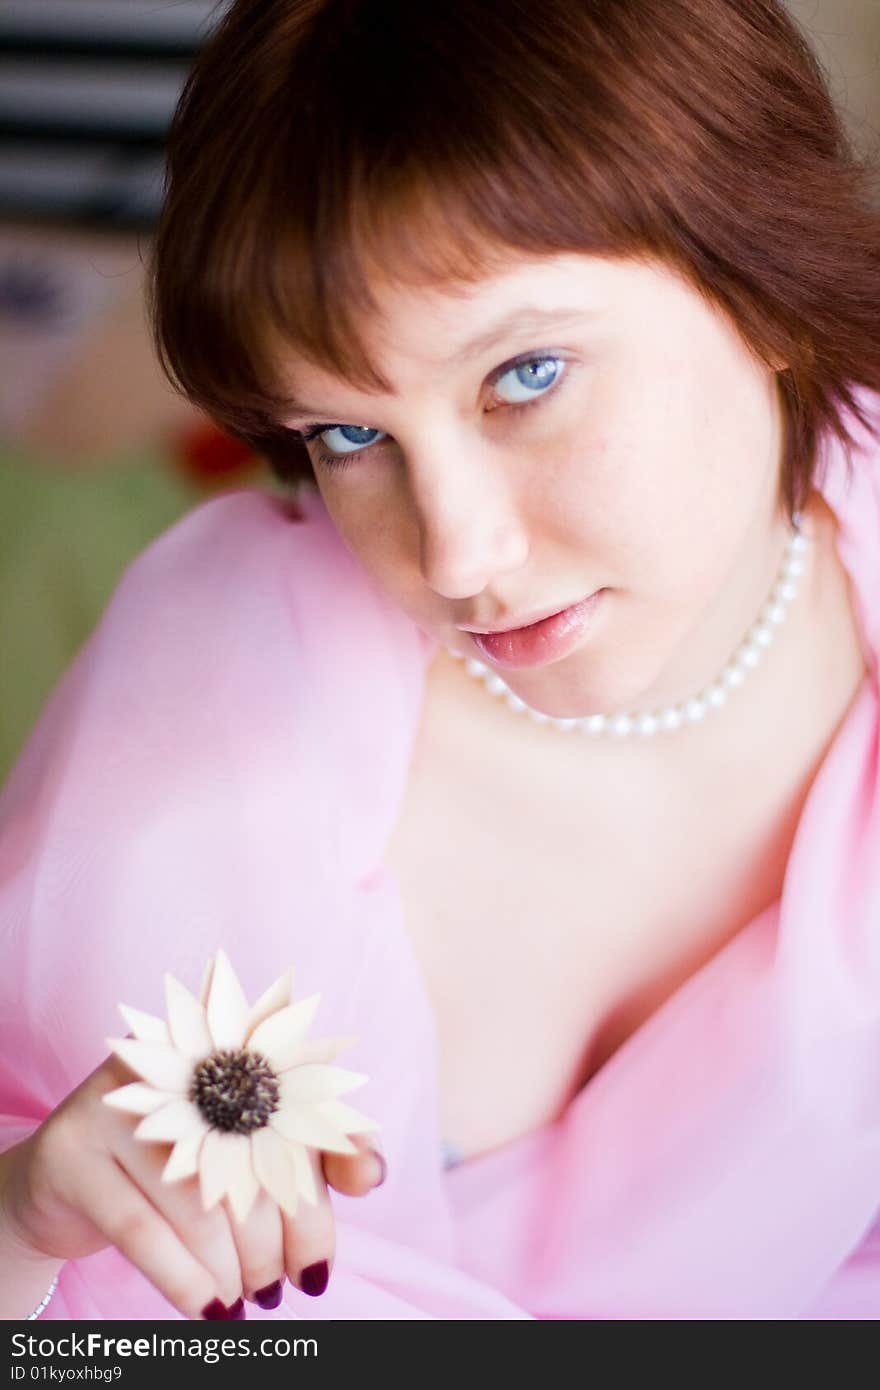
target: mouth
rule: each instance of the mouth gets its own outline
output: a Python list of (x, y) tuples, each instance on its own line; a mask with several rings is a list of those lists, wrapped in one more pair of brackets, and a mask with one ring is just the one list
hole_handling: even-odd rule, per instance
[(459, 630), (479, 635), (499, 635), (527, 630), (548, 619), (557, 616), (594, 597), (600, 590), (583, 598), (541, 610), (532, 615), (505, 624), (500, 626), (487, 628), (479, 626), (466, 624), (456, 624)]
[(478, 651), (497, 666), (515, 669), (548, 665), (570, 654), (582, 639), (586, 640), (595, 621), (595, 615), (606, 592), (603, 588), (564, 609), (522, 626), (489, 632), (471, 632), (471, 639)]

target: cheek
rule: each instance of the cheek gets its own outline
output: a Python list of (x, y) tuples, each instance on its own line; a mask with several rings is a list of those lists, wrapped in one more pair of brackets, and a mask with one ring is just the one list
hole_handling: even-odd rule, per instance
[(587, 464), (581, 466), (577, 485), (566, 489), (562, 517), (569, 548), (577, 548), (587, 562), (590, 578), (610, 586), (651, 607), (655, 620), (662, 609), (682, 612), (707, 601), (730, 546), (730, 515), (709, 486), (694, 443), (667, 428), (664, 432), (642, 427), (596, 438)]
[(325, 482), (319, 484), (319, 490), (330, 520), (347, 550), (370, 574), (375, 573), (377, 561), (384, 547), (384, 542), (378, 538), (376, 526), (371, 524), (370, 509), (354, 498), (352, 489), (344, 482), (338, 487)]
[(413, 592), (417, 592), (422, 582), (417, 572), (418, 535), (412, 518), (396, 499), (378, 493), (371, 497), (364, 492), (357, 500), (347, 499), (345, 504), (338, 505), (333, 520), (348, 548), (373, 581), (390, 597), (409, 611)]
[(668, 551), (681, 543), (688, 531), (686, 517), (692, 509), (687, 470), (683, 467), (682, 450), (672, 442), (670, 429), (651, 426), (644, 411), (636, 417), (614, 414), (614, 425), (597, 428), (595, 424), (566, 430), (547, 452), (553, 463), (542, 467), (542, 478), (550, 481), (535, 494), (542, 520), (554, 522), (557, 533), (599, 566), (608, 569), (608, 584), (617, 570), (624, 584), (648, 565), (656, 572), (663, 569)]

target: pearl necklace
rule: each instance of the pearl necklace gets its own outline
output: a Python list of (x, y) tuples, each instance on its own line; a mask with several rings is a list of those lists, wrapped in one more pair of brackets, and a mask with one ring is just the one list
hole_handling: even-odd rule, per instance
[(503, 678), (484, 663), (447, 648), (451, 654), (464, 662), (468, 673), (482, 680), (493, 694), (504, 697), (511, 708), (525, 713), (536, 723), (549, 724), (564, 732), (578, 730), (591, 737), (648, 737), (702, 721), (708, 713), (725, 705), (730, 693), (742, 685), (750, 671), (757, 667), (763, 653), (773, 642), (776, 632), (785, 619), (798, 590), (798, 582), (805, 569), (804, 553), (811, 541), (801, 530), (802, 512), (796, 512), (791, 535), (786, 544), (783, 562), (771, 592), (749, 633), (717, 678), (699, 694), (678, 704), (642, 714), (597, 714), (579, 718), (558, 718), (533, 709), (509, 688)]

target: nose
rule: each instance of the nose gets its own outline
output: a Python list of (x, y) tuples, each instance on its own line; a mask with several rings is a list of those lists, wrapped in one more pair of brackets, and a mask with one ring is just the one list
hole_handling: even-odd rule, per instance
[(463, 442), (459, 434), (443, 443), (437, 434), (427, 445), (424, 440), (409, 460), (410, 488), (417, 522), (420, 568), (426, 583), (440, 596), (456, 600), (478, 594), (497, 578), (524, 566), (528, 555), (528, 538), (522, 516), (515, 472), (502, 450), (482, 442)]

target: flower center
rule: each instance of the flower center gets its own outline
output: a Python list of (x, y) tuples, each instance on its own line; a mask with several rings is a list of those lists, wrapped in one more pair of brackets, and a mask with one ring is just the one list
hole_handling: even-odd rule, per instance
[(222, 1131), (247, 1134), (266, 1126), (272, 1113), (279, 1108), (279, 1080), (261, 1054), (243, 1049), (223, 1049), (212, 1054), (195, 1068), (188, 1098), (195, 1103), (209, 1125)]

